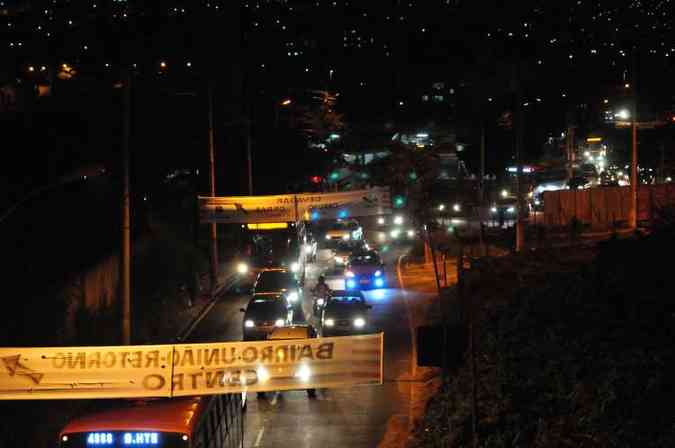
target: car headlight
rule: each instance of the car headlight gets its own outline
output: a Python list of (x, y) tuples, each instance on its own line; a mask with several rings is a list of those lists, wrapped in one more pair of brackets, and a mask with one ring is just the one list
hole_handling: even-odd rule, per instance
[(330, 235), (325, 235), (325, 239), (328, 240), (332, 239), (331, 238)]
[(497, 211), (497, 207), (491, 207), (491, 210), (490, 208), (491, 213), (497, 213), (498, 209)]
[(323, 306), (325, 302), (325, 299), (321, 298), (318, 298), (316, 302), (318, 306)]
[(512, 206), (508, 208), (507, 211), (509, 213), (515, 213), (515, 207)]
[(402, 216), (396, 216), (393, 221), (394, 221), (394, 224), (399, 225), (403, 224), (403, 220), (404, 221)]
[(311, 245), (307, 245), (306, 247), (305, 245), (305, 253), (307, 254), (311, 254), (313, 251), (313, 247)]
[(245, 323), (245, 327), (247, 328), (251, 328), (255, 326), (253, 320), (246, 320)]
[(359, 318), (354, 319), (354, 325), (356, 328), (360, 328), (364, 327), (366, 323), (365, 319), (359, 317)]
[(268, 370), (264, 367), (260, 365), (256, 371), (257, 378), (259, 382), (265, 382), (269, 380), (270, 378), (270, 374)]
[(381, 270), (377, 270), (376, 272), (375, 270), (374, 276), (376, 277), (380, 277), (382, 275), (382, 271)]
[(303, 381), (309, 381), (309, 380), (311, 376), (311, 372), (310, 368), (306, 365), (302, 365), (298, 370), (295, 375), (298, 378)]
[(391, 237), (395, 239), (399, 237), (400, 235), (400, 230), (396, 229), (395, 229), (390, 232)]
[(380, 225), (384, 225), (385, 223), (385, 222), (384, 218), (378, 218), (377, 223)]
[(236, 269), (237, 273), (241, 275), (243, 275), (247, 273), (249, 269), (248, 264), (243, 262), (241, 262), (237, 264)]
[(285, 322), (284, 319), (277, 319), (275, 322), (275, 326), (277, 327), (281, 327), (285, 326)]
[(330, 318), (326, 319), (325, 318), (324, 324), (328, 327), (333, 327), (335, 323), (334, 319)]
[(297, 292), (292, 292), (288, 294), (287, 299), (289, 302), (293, 303), (297, 301), (299, 297)]
[(461, 205), (459, 204), (454, 204), (453, 207), (453, 211), (457, 212), (461, 211)]
[(349, 234), (346, 234), (342, 236), (342, 239), (345, 240), (350, 240), (350, 238), (351, 238)]
[(409, 230), (407, 231), (407, 235), (409, 238), (413, 238), (415, 235), (415, 234), (414, 230)]
[(346, 271), (345, 274), (345, 276), (349, 278), (352, 278), (356, 275), (351, 271)]
[(299, 269), (299, 263), (297, 262), (293, 262), (290, 267), (292, 272), (297, 272)]

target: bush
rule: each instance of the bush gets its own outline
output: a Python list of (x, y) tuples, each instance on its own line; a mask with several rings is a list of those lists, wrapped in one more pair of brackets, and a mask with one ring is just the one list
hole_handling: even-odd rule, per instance
[[(482, 446), (533, 446), (646, 447), (675, 446), (675, 412), (672, 407), (675, 396), (675, 352), (671, 346), (675, 336), (675, 304), (670, 293), (670, 265), (663, 262), (675, 248), (672, 229), (645, 238), (604, 243), (593, 263), (578, 260), (579, 249), (562, 254), (552, 252), (528, 257), (512, 257), (485, 263), (471, 292), (474, 301), (482, 304), (478, 326), (479, 412), (479, 436)], [(468, 367), (464, 366), (430, 405), (422, 427), (418, 433), (420, 446), (442, 446), (441, 441), (454, 440), (453, 446), (468, 446), (470, 438), (470, 379)]]

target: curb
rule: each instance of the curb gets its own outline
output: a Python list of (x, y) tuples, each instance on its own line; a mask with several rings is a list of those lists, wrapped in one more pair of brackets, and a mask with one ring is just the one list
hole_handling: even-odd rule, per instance
[(220, 295), (226, 290), (230, 289), (236, 281), (236, 275), (233, 274), (225, 278), (225, 280), (217, 285), (214, 292), (214, 297), (206, 303), (198, 314), (186, 327), (175, 339), (178, 342), (183, 342), (189, 337), (196, 327), (210, 312), (220, 299)]

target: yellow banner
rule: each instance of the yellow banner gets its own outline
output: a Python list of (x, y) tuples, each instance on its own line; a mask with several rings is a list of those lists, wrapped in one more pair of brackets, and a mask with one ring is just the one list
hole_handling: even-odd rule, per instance
[(236, 223), (264, 223), (288, 221), (327, 219), (382, 215), (391, 213), (391, 199), (388, 187), (374, 187), (369, 189), (352, 191), (329, 193), (308, 193), (268, 196), (198, 197), (201, 222)]
[(168, 397), (258, 391), (267, 391), (341, 387), (383, 383), (383, 334), (374, 335), (272, 341), (113, 347), (25, 348), (0, 348), (0, 399), (59, 399), (104, 398)]

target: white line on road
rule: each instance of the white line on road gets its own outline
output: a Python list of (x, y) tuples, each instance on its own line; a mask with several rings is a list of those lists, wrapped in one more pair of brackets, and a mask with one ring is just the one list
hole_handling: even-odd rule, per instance
[(259, 431), (256, 438), (254, 445), (254, 447), (259, 447), (265, 430), (265, 429), (264, 425)]
[(270, 403), (273, 407), (274, 406), (276, 405), (279, 394), (279, 392), (275, 392), (273, 397)]

